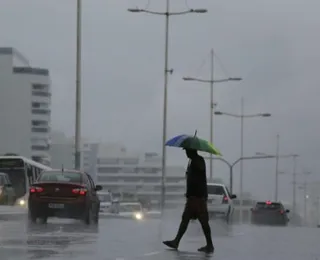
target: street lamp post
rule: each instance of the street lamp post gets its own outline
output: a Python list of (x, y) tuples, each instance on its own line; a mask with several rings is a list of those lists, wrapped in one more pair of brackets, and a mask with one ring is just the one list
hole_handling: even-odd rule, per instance
[(307, 186), (308, 184), (307, 179), (308, 181), (308, 176), (312, 173), (310, 172), (304, 172), (304, 176), (305, 175), (303, 188), (304, 194), (304, 215), (305, 225), (307, 225), (307, 205), (308, 193), (307, 195), (308, 190)]
[(164, 62), (164, 88), (163, 111), (163, 119), (162, 142), (162, 163), (161, 194), (161, 212), (163, 212), (165, 201), (165, 189), (166, 167), (166, 149), (165, 145), (167, 137), (167, 103), (168, 81), (168, 73), (172, 73), (172, 69), (169, 69), (168, 61), (169, 55), (169, 20), (170, 16), (177, 15), (182, 15), (190, 13), (206, 13), (208, 9), (189, 9), (184, 11), (178, 12), (170, 12), (170, 0), (166, 0), (166, 12), (159, 12), (143, 9), (128, 9), (129, 12), (138, 13), (145, 13), (157, 15), (164, 15), (166, 19), (165, 20), (165, 49), (164, 53), (165, 57)]
[(297, 183), (301, 186), (297, 187), (303, 191), (303, 204), (304, 208), (303, 212), (304, 216), (304, 224), (307, 225), (307, 201), (309, 197), (308, 194), (308, 187), (309, 183), (307, 182), (308, 178), (308, 176), (312, 173), (305, 171), (307, 172), (303, 172), (304, 178), (304, 182), (302, 183)]
[(77, 33), (76, 38), (76, 102), (75, 127), (75, 169), (80, 169), (81, 163), (81, 108), (81, 29), (81, 0), (77, 0), (77, 19), (76, 23), (77, 29), (76, 28)]
[(276, 169), (275, 176), (276, 174), (275, 181), (275, 200), (277, 203), (278, 199), (278, 186), (279, 172), (279, 168), (278, 170), (279, 164), (279, 145), (280, 137), (278, 133), (276, 139), (277, 139), (276, 146)]
[(293, 195), (292, 193), (293, 197), (292, 200), (293, 200), (292, 204), (293, 216), (296, 216), (296, 179), (297, 171), (296, 173), (297, 163), (297, 157), (298, 159), (299, 155), (295, 154), (291, 157), (293, 157), (293, 191), (292, 189)]
[[(214, 100), (214, 96), (213, 92), (214, 92), (213, 86), (214, 88), (214, 83), (219, 83), (231, 81), (241, 81), (242, 79), (243, 78), (236, 77), (217, 80), (214, 80), (214, 51), (212, 48), (210, 54), (211, 58), (211, 73), (210, 78), (209, 80), (196, 78), (190, 77), (183, 77), (183, 80), (188, 81), (195, 81), (203, 83), (209, 83), (210, 85), (210, 103), (209, 107), (210, 115), (210, 142), (213, 143), (213, 126), (214, 106), (215, 108)], [(213, 178), (213, 158), (211, 154), (210, 159), (210, 164), (209, 168), (210, 176), (210, 180), (214, 179)]]
[[(293, 184), (293, 188), (292, 193), (293, 191), (292, 198), (292, 212), (294, 216), (296, 212), (296, 178), (297, 174), (296, 170), (297, 166), (297, 158), (300, 156), (297, 154), (279, 155), (279, 152), (277, 148), (278, 153), (277, 151), (276, 155), (270, 155), (268, 156), (273, 156), (278, 160), (281, 158), (293, 158), (293, 170), (292, 175), (293, 179), (292, 184)], [(255, 154), (260, 156), (263, 155), (267, 156), (269, 154), (258, 152)], [(276, 175), (276, 189), (278, 189), (278, 178)], [(278, 169), (278, 163), (276, 163), (276, 174), (279, 174)], [(276, 191), (276, 194), (278, 194), (278, 191)], [(278, 144), (278, 141), (277, 142)]]
[[(246, 118), (265, 117), (269, 117), (272, 115), (269, 113), (247, 114), (244, 114), (244, 100), (245, 99), (241, 98), (241, 114), (235, 114), (218, 111), (217, 111), (213, 114), (218, 115), (223, 115), (230, 116), (236, 118), (240, 118), (241, 120), (241, 154), (240, 158), (243, 158), (244, 144), (244, 119)], [(240, 163), (240, 190), (239, 188), (240, 196), (240, 222), (242, 222), (242, 218), (243, 198), (242, 197), (243, 193), (243, 160), (241, 160)]]
[[(262, 159), (267, 159), (274, 158), (274, 156), (267, 155), (265, 156), (259, 156), (243, 157), (238, 159), (232, 163), (231, 163), (225, 159), (220, 157), (214, 157), (213, 160), (218, 160), (224, 162), (227, 166), (228, 164), (229, 170), (229, 188), (231, 195), (233, 192), (233, 170), (234, 166), (238, 164), (240, 162), (244, 160)], [(203, 159), (211, 159), (211, 157), (206, 157)]]

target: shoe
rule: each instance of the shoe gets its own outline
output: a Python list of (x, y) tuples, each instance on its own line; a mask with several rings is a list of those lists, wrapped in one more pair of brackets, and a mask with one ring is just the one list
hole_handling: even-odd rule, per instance
[(207, 254), (211, 254), (214, 253), (214, 246), (207, 246), (209, 245), (202, 247), (198, 249), (199, 252), (203, 252)]
[(173, 240), (169, 241), (163, 241), (163, 244), (170, 248), (174, 249), (178, 249), (178, 244)]

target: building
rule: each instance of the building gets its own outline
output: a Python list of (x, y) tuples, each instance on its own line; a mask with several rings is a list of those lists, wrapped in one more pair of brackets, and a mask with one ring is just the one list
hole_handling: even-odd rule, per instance
[[(97, 170), (97, 176), (98, 184), (102, 185), (104, 191), (108, 191), (125, 194), (134, 194), (137, 198), (141, 198), (150, 200), (152, 204), (159, 204), (161, 199), (161, 179), (162, 173), (161, 162), (161, 158), (157, 153), (147, 152), (143, 154), (135, 153), (128, 153), (125, 147), (117, 144), (110, 144), (106, 145), (99, 145), (98, 151)], [(167, 171), (167, 176), (165, 180), (165, 184), (166, 204), (180, 204), (184, 202), (185, 186), (185, 168), (180, 166), (168, 166)]]
[(43, 164), (50, 165), (51, 159), (48, 152), (50, 147), (50, 141), (49, 137), (50, 133), (51, 103), (51, 92), (49, 71), (47, 69), (31, 67), (27, 59), (14, 48), (6, 47), (0, 49), (0, 119), (1, 123), (0, 128), (0, 154), (13, 153), (30, 158)]
[[(51, 141), (52, 139), (50, 151), (51, 161), (51, 168), (60, 168), (64, 167), (66, 169), (73, 169), (75, 164), (75, 142), (74, 138), (68, 137), (62, 132), (54, 131), (51, 135)], [(80, 168), (90, 174), (96, 182), (96, 171), (97, 159), (98, 143), (92, 143), (86, 139), (82, 139), (81, 144), (81, 164)]]

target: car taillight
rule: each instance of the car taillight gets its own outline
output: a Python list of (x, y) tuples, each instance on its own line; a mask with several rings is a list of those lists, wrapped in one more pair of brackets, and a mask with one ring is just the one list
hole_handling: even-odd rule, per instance
[(224, 196), (222, 204), (223, 203), (225, 204), (228, 203), (229, 200), (227, 196)]
[(284, 214), (284, 211), (282, 210), (280, 210), (280, 214)]
[(71, 191), (75, 194), (83, 195), (86, 195), (87, 191), (87, 189), (81, 188), (76, 188)]
[(40, 193), (44, 191), (45, 190), (41, 187), (30, 187), (30, 191), (29, 189), (30, 193)]

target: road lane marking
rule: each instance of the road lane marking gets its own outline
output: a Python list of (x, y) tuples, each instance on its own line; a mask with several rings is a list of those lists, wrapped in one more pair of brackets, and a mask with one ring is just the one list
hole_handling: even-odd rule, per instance
[(144, 256), (151, 256), (156, 255), (162, 253), (159, 251), (155, 251), (153, 252), (145, 253)]

